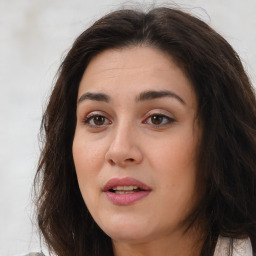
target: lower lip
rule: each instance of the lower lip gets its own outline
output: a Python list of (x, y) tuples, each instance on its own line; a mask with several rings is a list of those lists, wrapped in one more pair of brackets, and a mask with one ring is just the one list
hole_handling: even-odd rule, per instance
[(108, 191), (105, 192), (105, 193), (109, 201), (111, 201), (113, 204), (123, 206), (130, 205), (142, 199), (148, 195), (151, 191), (142, 191), (126, 194), (118, 194)]

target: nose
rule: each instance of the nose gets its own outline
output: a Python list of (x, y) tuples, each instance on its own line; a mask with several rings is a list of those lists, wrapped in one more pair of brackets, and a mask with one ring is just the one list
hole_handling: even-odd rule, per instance
[(105, 156), (106, 161), (110, 163), (113, 167), (115, 165), (124, 168), (128, 166), (133, 165), (139, 164), (142, 162), (143, 156), (139, 146), (139, 142), (138, 133), (136, 132), (136, 128), (134, 128), (126, 126), (121, 126), (116, 128), (113, 132), (113, 136), (111, 138), (112, 140), (108, 149)]

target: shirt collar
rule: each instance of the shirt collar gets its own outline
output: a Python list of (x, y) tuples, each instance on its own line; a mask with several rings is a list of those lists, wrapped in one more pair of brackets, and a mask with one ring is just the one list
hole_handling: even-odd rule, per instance
[[(245, 238), (247, 239), (233, 239), (233, 252), (232, 256), (253, 256), (252, 247), (251, 243), (250, 238)], [(214, 256), (225, 256), (229, 255), (230, 247), (232, 240), (231, 238), (219, 236), (216, 246), (214, 254)]]

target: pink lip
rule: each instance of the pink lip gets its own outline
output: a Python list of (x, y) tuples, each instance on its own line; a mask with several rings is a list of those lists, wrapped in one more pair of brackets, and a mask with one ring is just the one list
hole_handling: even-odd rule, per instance
[[(124, 177), (126, 178), (114, 178), (108, 181), (105, 186), (104, 185), (103, 191), (108, 199), (109, 200), (114, 204), (117, 205), (123, 205), (123, 206), (132, 204), (141, 199), (147, 196), (152, 190), (150, 187), (143, 183), (133, 178), (129, 177)], [(117, 194), (110, 191), (113, 187), (117, 187), (115, 186), (136, 186), (142, 189), (142, 190), (137, 192), (126, 194)]]

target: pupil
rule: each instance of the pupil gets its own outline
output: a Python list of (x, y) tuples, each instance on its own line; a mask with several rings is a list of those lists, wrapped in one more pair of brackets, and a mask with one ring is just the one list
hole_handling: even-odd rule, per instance
[(104, 117), (102, 116), (98, 116), (94, 117), (94, 122), (96, 125), (100, 125), (104, 124)]
[(163, 117), (159, 115), (155, 115), (151, 117), (151, 120), (153, 124), (161, 124), (161, 123), (163, 119)]

